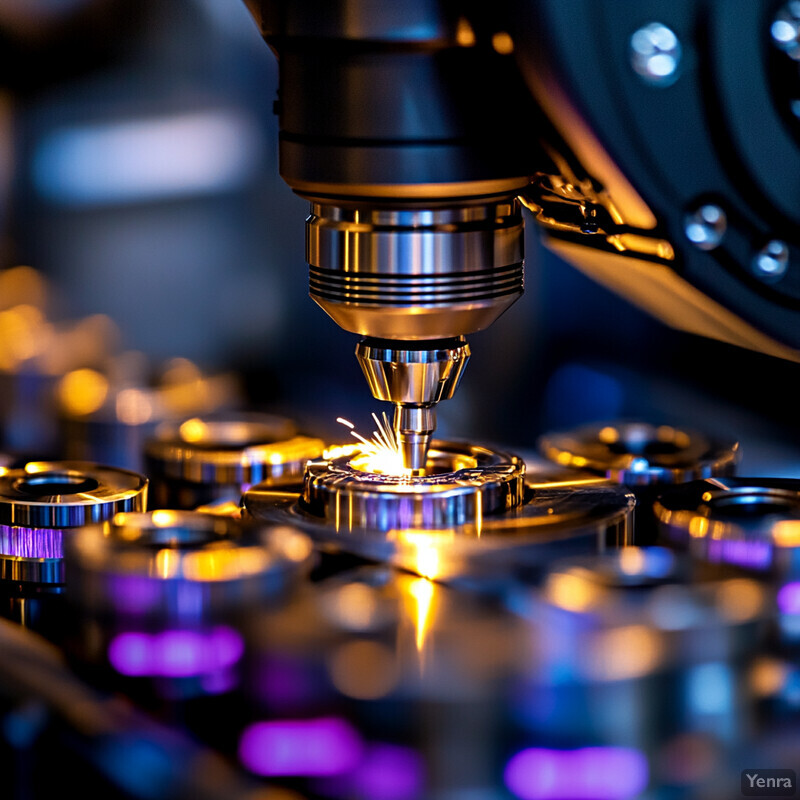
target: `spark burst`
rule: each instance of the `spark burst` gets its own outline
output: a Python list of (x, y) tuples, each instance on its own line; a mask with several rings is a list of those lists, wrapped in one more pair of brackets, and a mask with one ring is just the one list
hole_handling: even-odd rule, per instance
[(413, 476), (413, 471), (404, 466), (401, 452), (392, 425), (384, 411), (380, 417), (372, 412), (372, 417), (376, 424), (377, 429), (373, 432), (371, 439), (367, 439), (356, 431), (354, 425), (349, 421), (340, 417), (336, 421), (349, 428), (351, 435), (362, 444), (362, 455), (356, 459), (358, 467), (372, 473), (409, 477)]

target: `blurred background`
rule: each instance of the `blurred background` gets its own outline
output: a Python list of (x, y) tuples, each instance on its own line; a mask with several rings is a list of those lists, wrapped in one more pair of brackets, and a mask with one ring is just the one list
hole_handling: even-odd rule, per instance
[[(47, 291), (25, 271), (0, 288), (0, 349), (6, 349), (0, 369), (17, 376), (29, 368), (33, 351), (50, 377), (89, 367), (107, 375), (113, 354), (116, 372), (143, 382), (189, 362), (205, 374), (237, 375), (239, 402), (289, 413), (310, 431), (328, 437), (342, 436), (335, 417), (344, 416), (369, 431), (369, 413), (384, 410), (370, 395), (353, 354), (356, 337), (340, 330), (307, 296), (303, 225), (308, 204), (291, 193), (278, 176), (276, 120), (272, 109), (277, 87), (277, 65), (242, 2), (231, 0), (144, 0), (134, 4), (111, 0), (0, 0), (0, 269), (29, 264), (44, 276)], [(741, 474), (800, 477), (800, 433), (794, 397), (798, 366), (669, 330), (543, 250), (532, 224), (528, 226), (526, 294), (493, 328), (471, 338), (473, 356), (457, 396), (439, 408), (440, 435), (529, 449), (545, 431), (602, 419), (639, 417), (740, 439), (743, 452)], [(31, 451), (47, 440), (34, 421), (25, 429), (26, 395), (16, 389), (15, 416), (6, 412), (3, 447)], [(68, 320), (83, 320), (83, 350), (43, 365), (43, 353), (63, 350)], [(70, 395), (92, 410), (91, 377), (83, 372)], [(43, 321), (52, 322), (59, 335), (41, 339)]]

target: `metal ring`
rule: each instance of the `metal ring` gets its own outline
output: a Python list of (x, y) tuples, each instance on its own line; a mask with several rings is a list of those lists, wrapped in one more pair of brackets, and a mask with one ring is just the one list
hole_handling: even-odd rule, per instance
[(653, 507), (663, 536), (668, 541), (688, 548), (693, 555), (705, 561), (727, 563), (760, 571), (775, 569), (779, 572), (797, 574), (800, 570), (800, 493), (800, 479), (721, 478), (694, 482), (665, 491)]
[(553, 565), (541, 585), (534, 591), (515, 592), (509, 605), (535, 626), (540, 645), (529, 671), (534, 682), (568, 676), (575, 682), (634, 679), (670, 668), (686, 668), (687, 664), (723, 658), (722, 654), (741, 654), (752, 648), (758, 639), (758, 624), (768, 611), (767, 593), (759, 583), (746, 577), (687, 583), (694, 567), (686, 557), (661, 547), (631, 548), (560, 561)]
[(360, 450), (353, 454), (309, 463), (304, 479), (303, 502), (311, 513), (323, 518), (338, 530), (373, 529), (384, 531), (413, 528), (438, 529), (481, 523), (482, 515), (490, 515), (522, 503), (524, 484), (524, 462), (515, 456), (471, 445), (436, 442), (431, 447), (426, 475), (421, 477), (405, 477), (364, 472), (358, 465)]
[(649, 485), (663, 483), (677, 483), (733, 474), (739, 456), (738, 443), (713, 441), (700, 433), (671, 426), (629, 421), (585, 426), (569, 432), (547, 434), (539, 440), (539, 451), (553, 462), (565, 466), (591, 470), (617, 482), (629, 485)]
[[(619, 486), (584, 486), (565, 483), (552, 488), (540, 483), (534, 489), (524, 486), (524, 465), (520, 458), (470, 445), (433, 442), (432, 454), (448, 462), (450, 471), (421, 478), (405, 479), (359, 472), (347, 457), (309, 464), (303, 498), (294, 493), (272, 491), (269, 486), (255, 487), (244, 494), (245, 514), (260, 521), (297, 525), (323, 546), (388, 563), (438, 580), (477, 580), (484, 586), (541, 571), (558, 554), (594, 552), (610, 543), (628, 543), (635, 498)], [(474, 461), (479, 454), (484, 461), (482, 465)]]
[(78, 462), (31, 462), (21, 469), (6, 470), (0, 476), (0, 579), (17, 582), (49, 584), (60, 584), (64, 581), (63, 552), (64, 530), (107, 519), (120, 511), (145, 509), (147, 479), (133, 472)]
[(157, 429), (155, 437), (146, 445), (146, 454), (153, 472), (161, 476), (198, 483), (248, 485), (266, 480), (300, 478), (307, 460), (320, 457), (325, 445), (320, 439), (297, 435), (296, 425), (290, 419), (268, 414), (236, 414), (188, 419), (179, 424), (164, 423)]
[(229, 517), (186, 511), (159, 510), (147, 513), (123, 513), (102, 524), (81, 529), (68, 542), (66, 552), (71, 592), (83, 605), (96, 611), (139, 616), (157, 615), (174, 619), (198, 618), (255, 603), (280, 595), (307, 566), (312, 553), (311, 543), (302, 532), (288, 526), (268, 527), (246, 524)]
[(29, 462), (24, 468), (8, 470), (0, 475), (0, 524), (33, 528), (70, 528), (104, 520), (121, 511), (138, 511), (145, 507), (148, 481), (143, 475), (126, 470), (83, 462), (64, 461), (60, 462)]

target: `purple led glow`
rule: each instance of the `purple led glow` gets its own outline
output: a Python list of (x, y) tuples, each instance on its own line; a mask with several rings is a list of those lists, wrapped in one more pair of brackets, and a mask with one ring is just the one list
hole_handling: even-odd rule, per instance
[(779, 591), (777, 595), (777, 602), (779, 610), (785, 614), (800, 614), (800, 582), (791, 582), (783, 586)]
[(0, 551), (3, 555), (27, 558), (36, 558), (59, 559), (63, 557), (62, 541), (63, 533), (60, 529), (44, 529), (0, 525)]
[(358, 764), (362, 756), (363, 746), (357, 731), (346, 721), (339, 718), (331, 717), (305, 720), (283, 720), (254, 723), (245, 729), (239, 743), (239, 759), (248, 770), (256, 774), (266, 776), (331, 776), (350, 771)]
[(504, 775), (505, 784), (514, 795), (522, 800), (628, 800), (637, 796), (647, 787), (649, 776), (647, 759), (641, 752), (630, 748), (610, 747), (591, 747), (574, 750), (556, 750), (540, 748), (529, 748), (514, 755), (507, 764)]
[(772, 546), (770, 542), (754, 540), (741, 540), (709, 539), (707, 553), (711, 561), (724, 563), (756, 569), (767, 569), (772, 562)]
[(317, 676), (303, 659), (286, 657), (271, 657), (262, 662), (259, 669), (257, 690), (261, 699), (280, 713), (297, 713), (296, 709), (311, 706), (319, 701), (319, 697), (324, 685), (323, 681)]
[(160, 596), (160, 587), (150, 578), (133, 575), (118, 575), (112, 577), (109, 595), (112, 601), (120, 612), (134, 614), (141, 614), (151, 609), (158, 603)]
[(330, 778), (320, 779), (316, 785), (322, 795), (351, 800), (418, 800), (424, 795), (425, 783), (425, 771), (422, 755), (411, 748), (381, 743), (369, 744), (360, 763), (352, 772)]
[(133, 677), (192, 677), (210, 674), (231, 668), (240, 660), (244, 649), (243, 640), (237, 632), (223, 625), (205, 632), (181, 630), (169, 630), (154, 634), (135, 632), (127, 632), (116, 635), (109, 644), (108, 653), (109, 662), (121, 674)]

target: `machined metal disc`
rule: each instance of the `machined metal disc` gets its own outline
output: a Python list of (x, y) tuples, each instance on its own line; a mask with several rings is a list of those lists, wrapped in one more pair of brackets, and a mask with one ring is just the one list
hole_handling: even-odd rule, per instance
[(547, 434), (539, 440), (539, 450), (550, 460), (561, 465), (593, 471), (617, 482), (629, 485), (648, 485), (662, 483), (681, 483), (693, 480), (733, 474), (739, 456), (738, 443), (731, 441), (715, 441), (699, 432), (635, 421), (627, 421), (585, 426), (572, 431)]

